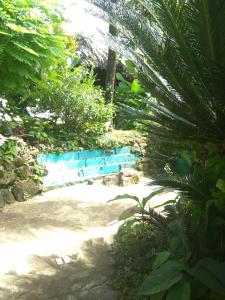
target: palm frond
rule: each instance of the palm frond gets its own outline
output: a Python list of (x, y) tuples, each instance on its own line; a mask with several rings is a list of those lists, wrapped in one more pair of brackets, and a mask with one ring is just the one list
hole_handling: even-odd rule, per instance
[(148, 99), (152, 114), (145, 117), (137, 111), (137, 117), (151, 120), (148, 125), (153, 133), (178, 138), (185, 138), (203, 143), (207, 141), (219, 144), (225, 143), (225, 90), (223, 86), (225, 79), (225, 59), (223, 54), (225, 49), (225, 6), (223, 0), (192, 0), (180, 1), (174, 0), (170, 1), (162, 0), (139, 0), (133, 1), (138, 9), (134, 8), (126, 1), (119, 0), (115, 2), (108, 0), (89, 0), (109, 14), (114, 21), (119, 23), (120, 27), (127, 39), (131, 39), (133, 44), (132, 55), (139, 69), (140, 79), (142, 83), (155, 100)]

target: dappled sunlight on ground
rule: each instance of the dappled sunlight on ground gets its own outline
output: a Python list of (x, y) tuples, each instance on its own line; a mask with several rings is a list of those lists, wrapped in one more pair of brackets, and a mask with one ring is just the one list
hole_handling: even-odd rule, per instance
[[(88, 299), (91, 294), (93, 299), (117, 299), (105, 297), (99, 298), (91, 293), (97, 290), (100, 294), (100, 286), (105, 286), (101, 294), (108, 293), (113, 293), (106, 285), (107, 277), (110, 273), (111, 268), (110, 264), (109, 245), (120, 224), (117, 220), (118, 215), (132, 202), (124, 200), (107, 204), (107, 201), (117, 195), (126, 193), (147, 196), (151, 190), (143, 184), (124, 188), (112, 186), (92, 185), (92, 186), (81, 184), (50, 191), (32, 200), (22, 203), (16, 203), (3, 209), (0, 220), (0, 299), (45, 300), (49, 299), (55, 295), (53, 299), (66, 300), (65, 294), (77, 295), (75, 299)], [(56, 264), (56, 258), (67, 256), (72, 260), (67, 264), (60, 265)], [(157, 204), (171, 198), (169, 194), (165, 196), (154, 200)], [(81, 276), (80, 283), (76, 285), (78, 276)], [(94, 283), (97, 279), (101, 284)], [(64, 284), (59, 282), (64, 279)]]

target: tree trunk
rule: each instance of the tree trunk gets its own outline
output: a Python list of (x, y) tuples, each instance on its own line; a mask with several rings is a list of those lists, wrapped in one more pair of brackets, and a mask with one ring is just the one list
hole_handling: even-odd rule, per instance
[[(115, 51), (109, 48), (108, 53), (108, 59), (106, 73), (106, 84), (105, 82), (106, 91), (105, 95), (106, 103), (113, 103), (115, 90), (115, 78), (117, 62), (117, 56)], [(117, 36), (117, 30), (114, 26), (110, 24), (109, 27), (109, 33), (113, 36)]]

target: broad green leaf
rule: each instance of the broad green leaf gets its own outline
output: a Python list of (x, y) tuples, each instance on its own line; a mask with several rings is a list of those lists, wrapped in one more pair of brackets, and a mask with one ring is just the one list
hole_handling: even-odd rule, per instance
[(135, 71), (135, 65), (131, 60), (127, 60), (126, 59), (125, 64), (129, 72), (131, 73)]
[(117, 72), (116, 75), (116, 79), (127, 84), (129, 86), (131, 86), (131, 83), (125, 79), (122, 75), (122, 74)]
[(182, 273), (173, 268), (162, 266), (162, 267), (152, 272), (151, 273), (144, 281), (140, 289), (139, 294), (142, 295), (153, 295), (169, 289), (172, 286), (178, 282), (182, 279)]
[(165, 202), (156, 206), (153, 207), (156, 208), (157, 208), (165, 206), (169, 204), (175, 204), (176, 202), (176, 200), (169, 200)]
[(164, 189), (165, 188), (160, 188), (156, 190), (151, 193), (147, 196), (143, 198), (142, 203), (142, 207), (144, 208), (148, 202), (149, 201), (155, 196), (159, 194), (163, 193)]
[(127, 82), (126, 81), (122, 75), (122, 74), (117, 72), (116, 75), (116, 79), (123, 82)]
[(136, 196), (131, 195), (127, 194), (122, 194), (124, 195), (119, 195), (112, 199), (107, 202), (111, 202), (117, 200), (121, 200), (125, 199), (129, 200), (131, 199), (135, 201), (139, 204), (139, 198)]
[(225, 296), (225, 263), (223, 262), (221, 263), (217, 261), (210, 258), (202, 258), (192, 270), (188, 270), (190, 271), (188, 272), (201, 282), (207, 287), (211, 289), (213, 291), (217, 293)]
[(225, 192), (225, 180), (221, 179), (218, 179), (216, 185), (216, 186), (220, 191)]
[(153, 269), (156, 269), (160, 267), (163, 263), (167, 261), (171, 254), (171, 252), (167, 251), (161, 251), (163, 252), (159, 252), (156, 257), (153, 264)]
[(168, 294), (166, 298), (166, 300), (190, 300), (191, 294), (190, 283), (185, 281), (182, 281), (180, 282), (169, 289)]
[(119, 221), (121, 221), (129, 218), (133, 216), (137, 213), (141, 213), (141, 208), (136, 205), (133, 205), (135, 206), (130, 207), (124, 211), (122, 212), (118, 218)]
[(164, 263), (162, 267), (169, 268), (179, 271), (182, 271), (187, 269), (187, 263), (185, 261), (177, 260), (168, 260), (168, 261)]
[(205, 299), (205, 296), (208, 290), (208, 288), (204, 285), (200, 281), (195, 278), (192, 278), (190, 281), (191, 291), (194, 291), (194, 293), (192, 293), (192, 298), (190, 298), (194, 300), (201, 299)]
[(131, 85), (131, 89), (134, 94), (136, 94), (144, 92), (144, 90), (141, 86), (138, 80), (136, 79), (134, 79)]
[(164, 291), (159, 293), (158, 293), (151, 296), (151, 300), (162, 300), (165, 293)]
[(127, 85), (128, 84), (122, 81), (118, 83), (120, 84), (119, 85), (117, 89), (117, 94), (118, 92), (125, 93), (129, 93), (130, 91), (130, 87)]

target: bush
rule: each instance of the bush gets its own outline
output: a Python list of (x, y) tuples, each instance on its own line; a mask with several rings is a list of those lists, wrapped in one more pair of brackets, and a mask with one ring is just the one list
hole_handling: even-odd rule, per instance
[(76, 68), (64, 70), (58, 74), (56, 79), (52, 80), (47, 83), (42, 82), (39, 86), (39, 91), (38, 96), (40, 99), (40, 106), (43, 110), (47, 110), (59, 120), (57, 121), (62, 123), (62, 127), (69, 132), (74, 132), (77, 136), (80, 132), (82, 133), (98, 135), (102, 134), (105, 130), (105, 123), (111, 120), (113, 111), (112, 106), (108, 105), (106, 106), (104, 101), (102, 89), (94, 86), (95, 78), (92, 70), (90, 71), (83, 65)]
[(143, 227), (140, 223), (133, 224), (132, 222), (128, 222), (123, 225), (120, 228), (112, 246), (112, 254), (114, 262), (114, 269), (112, 283), (113, 288), (118, 291), (118, 299), (125, 300), (148, 299), (147, 297), (137, 296), (138, 290), (146, 275), (152, 270), (152, 266), (155, 250), (161, 243), (155, 232), (151, 230), (150, 226)]

